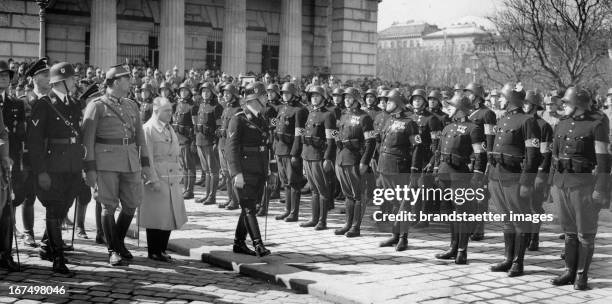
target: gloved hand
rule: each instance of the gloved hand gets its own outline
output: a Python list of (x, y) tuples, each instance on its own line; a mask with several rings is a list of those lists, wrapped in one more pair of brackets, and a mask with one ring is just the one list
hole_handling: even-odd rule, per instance
[(51, 179), (48, 173), (44, 172), (43, 172), (39, 174), (38, 175), (38, 183), (41, 188), (46, 191), (47, 191), (50, 189), (51, 185)]
[(361, 163), (359, 165), (359, 172), (361, 176), (362, 174), (362, 176), (366, 174), (369, 167), (368, 165)]
[(297, 157), (293, 156), (291, 158), (291, 163), (292, 167), (297, 168), (295, 167), (299, 167), (300, 161), (301, 160)]
[(520, 197), (525, 198), (530, 197), (531, 193), (532, 193), (533, 187), (526, 186), (524, 185), (520, 185), (519, 192)]
[(144, 166), (146, 167), (142, 167), (141, 174), (144, 181), (149, 181), (151, 179), (152, 175), (152, 169), (148, 166)]
[[(87, 172), (86, 173), (86, 180), (85, 178), (86, 183), (89, 187), (94, 188), (96, 187), (97, 179), (97, 173), (95, 170), (91, 170)], [(40, 176), (39, 179), (40, 181)]]
[(323, 164), (323, 168), (325, 172), (331, 172), (333, 170), (333, 166), (331, 161), (329, 160), (324, 160)]
[(245, 184), (243, 175), (241, 172), (234, 177), (234, 187), (238, 189), (242, 189), (243, 188)]
[(409, 188), (417, 188), (419, 185), (418, 180), (419, 182), (420, 175), (419, 173), (413, 172), (410, 176), (410, 181)]

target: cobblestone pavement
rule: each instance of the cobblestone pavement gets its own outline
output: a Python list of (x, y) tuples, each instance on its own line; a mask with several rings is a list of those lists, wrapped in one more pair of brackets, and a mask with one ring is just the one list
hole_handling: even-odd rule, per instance
[[(71, 277), (53, 274), (50, 262), (40, 260), (35, 249), (24, 248), (20, 240), (21, 260), (26, 270), (19, 273), (9, 273), (0, 269), (0, 303), (36, 303), (43, 302), (50, 303), (160, 303), (164, 302), (177, 303), (268, 303), (272, 302), (283, 303), (324, 303), (326, 302), (306, 294), (299, 294), (281, 287), (203, 263), (184, 256), (173, 254), (175, 261), (170, 264), (153, 261), (146, 258), (146, 243), (141, 243), (141, 247), (137, 249), (137, 241), (128, 239), (128, 247), (135, 257), (129, 267), (109, 267), (107, 261), (106, 247), (98, 245), (91, 240), (75, 240), (76, 251), (66, 256), (71, 263), (67, 266), (77, 274)], [(10, 286), (63, 286), (67, 292), (63, 295), (10, 295)], [(43, 230), (44, 209), (36, 202), (36, 224), (35, 229), (39, 240)], [(89, 205), (88, 212), (88, 228), (93, 228), (93, 204)], [(69, 244), (71, 231), (66, 230), (63, 237)], [(95, 236), (95, 230), (88, 229), (89, 237)], [(18, 227), (20, 227), (20, 219), (18, 215)]]

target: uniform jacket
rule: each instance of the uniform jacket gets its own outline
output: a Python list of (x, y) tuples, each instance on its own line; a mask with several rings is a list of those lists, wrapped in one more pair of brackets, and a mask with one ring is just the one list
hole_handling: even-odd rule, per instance
[(426, 153), (425, 157), (430, 158), (437, 149), (438, 151), (438, 146), (440, 134), (443, 129), (443, 125), (436, 115), (433, 114), (426, 109), (422, 109), (420, 110), (415, 110), (413, 113), (411, 118), (416, 122), (419, 128), (419, 133), (422, 144), (426, 149)]
[(318, 108), (311, 108), (311, 109), (306, 122), (304, 134), (299, 139), (303, 145), (301, 157), (305, 160), (317, 161), (324, 160), (333, 160), (335, 156), (335, 149), (334, 132), (337, 132), (335, 115), (323, 106)]
[(151, 98), (144, 100), (140, 103), (140, 118), (143, 123), (145, 123), (149, 120), (152, 115), (153, 111), (153, 107), (152, 103), (154, 99)]
[[(442, 132), (440, 143), (441, 163), (438, 171), (440, 174), (459, 173), (469, 173), (468, 165), (471, 163), (471, 157), (474, 152), (472, 144), (481, 144), (485, 142), (484, 128), (470, 121), (460, 121), (456, 120), (447, 125)], [(474, 168), (484, 173), (486, 164), (476, 162)], [(465, 175), (451, 175), (449, 179), (454, 180), (459, 178), (465, 178)]]
[(194, 121), (193, 116), (197, 116), (197, 108), (194, 107), (194, 103), (191, 98), (185, 99), (180, 98), (176, 104), (172, 120), (172, 124), (179, 138), (180, 144), (190, 144), (195, 138), (195, 134)]
[[(82, 105), (71, 98), (62, 100), (52, 91), (47, 95), (42, 97), (33, 104), (31, 118), (28, 124), (28, 139), (29, 155), (32, 168), (37, 174), (42, 172), (71, 173), (81, 172), (83, 169), (83, 164), (84, 150), (80, 125), (82, 114)], [(54, 144), (49, 141), (53, 139), (72, 139), (72, 144)], [(63, 120), (53, 108), (55, 108), (64, 118)]]
[(336, 140), (338, 150), (336, 160), (336, 165), (355, 165), (362, 164), (369, 165), (371, 159), (375, 148), (375, 135), (372, 118), (363, 110), (359, 108), (351, 108), (344, 111), (338, 124), (339, 131)]
[[(85, 162), (86, 170), (93, 170), (123, 172), (136, 172), (141, 170), (141, 162), (148, 158), (147, 149), (139, 149), (145, 145), (145, 140), (138, 108), (134, 101), (124, 98), (118, 98), (107, 94), (94, 100), (88, 104), (85, 110), (83, 128), (83, 140), (86, 150)], [(95, 138), (108, 139), (131, 139), (135, 143), (126, 145), (116, 145), (97, 143)], [(116, 113), (122, 115), (120, 119)]]
[(387, 119), (385, 120), (384, 125), (381, 129), (380, 136), (381, 141), (379, 146), (378, 173), (389, 175), (404, 173), (410, 173), (412, 167), (420, 167), (423, 161), (423, 150), (420, 142), (418, 125), (404, 112), (390, 114), (386, 114)]
[(448, 114), (444, 113), (441, 108), (434, 108), (436, 109), (431, 109), (429, 110), (433, 115), (437, 117), (440, 122), (442, 123), (442, 127), (445, 127), (452, 122)]
[[(0, 115), (0, 158), (4, 159), (9, 157), (9, 148), (10, 150), (8, 132), (6, 127), (4, 123), (3, 115)], [(1, 96), (0, 94), (0, 98), (3, 98), (2, 94)]]
[(195, 136), (196, 140), (196, 145), (204, 146), (217, 144), (218, 140), (215, 132), (220, 128), (222, 123), (221, 119), (223, 112), (223, 107), (214, 99), (209, 100), (193, 107), (196, 114)]
[(235, 115), (237, 113), (241, 111), (241, 108), (237, 100), (236, 100), (230, 104), (226, 104), (222, 114), (221, 121), (221, 128), (217, 130), (217, 136), (219, 139), (219, 149), (224, 150), (226, 145), (227, 131), (229, 124), (231, 120)]
[(267, 146), (268, 136), (266, 120), (261, 115), (257, 116), (246, 109), (235, 114), (230, 121), (227, 132), (226, 155), (230, 174), (233, 178), (236, 174), (242, 173), (247, 184), (255, 184), (257, 180), (266, 177), (268, 170), (268, 153)]
[(298, 99), (294, 98), (291, 102), (282, 105), (278, 113), (275, 128), (275, 133), (274, 150), (276, 155), (283, 156), (289, 156), (300, 157), (301, 153), (301, 148), (300, 141), (295, 141), (296, 136), (301, 136), (304, 131), (305, 124), (308, 116), (308, 110), (304, 106), (300, 104)]
[(159, 182), (161, 186), (161, 191), (154, 191), (150, 186), (145, 186), (143, 203), (140, 208), (140, 222), (143, 227), (153, 229), (171, 230), (180, 229), (182, 225), (187, 222), (187, 216), (182, 193), (182, 186), (180, 185), (181, 173), (181, 168), (179, 163), (180, 153), (180, 149), (177, 135), (171, 127), (165, 125), (155, 118), (153, 118), (143, 125), (144, 136), (146, 143), (146, 148), (150, 157), (151, 174), (150, 179), (151, 182)]
[(23, 145), (26, 139), (26, 119), (25, 102), (20, 99), (9, 97), (6, 92), (0, 95), (0, 107), (2, 111), (4, 122), (8, 130), (10, 144), (10, 149), (9, 154), (15, 165), (19, 165), (21, 161), (21, 153), (23, 149)]
[(468, 117), (471, 121), (480, 126), (484, 129), (486, 139), (486, 145), (487, 151), (492, 151), (493, 146), (495, 138), (495, 133), (494, 128), (497, 123), (497, 118), (495, 112), (482, 104), (478, 109), (474, 110)]

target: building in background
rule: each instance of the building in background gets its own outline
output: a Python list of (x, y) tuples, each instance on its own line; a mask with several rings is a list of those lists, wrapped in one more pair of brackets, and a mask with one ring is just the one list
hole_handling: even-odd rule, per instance
[[(46, 42), (46, 54), (52, 61), (65, 61), (88, 64), (104, 68), (127, 60), (131, 63), (159, 67), (163, 72), (177, 65), (180, 71), (191, 68), (217, 68), (234, 75), (241, 73), (275, 71), (282, 75), (302, 76), (311, 73), (332, 73), (342, 80), (375, 75), (378, 0), (148, 0), (51, 0), (47, 11), (44, 38)], [(35, 1), (1, 0), (0, 5), (0, 59), (24, 60), (38, 56), (39, 8)]]

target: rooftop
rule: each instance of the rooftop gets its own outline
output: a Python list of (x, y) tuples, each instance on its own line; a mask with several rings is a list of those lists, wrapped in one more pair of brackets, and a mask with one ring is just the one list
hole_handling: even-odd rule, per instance
[(457, 37), (472, 36), (476, 36), (476, 37), (489, 35), (490, 32), (485, 29), (485, 28), (474, 23), (457, 23), (459, 24), (454, 24), (442, 30), (428, 34), (423, 39), (432, 39), (448, 37)]
[(383, 30), (378, 33), (379, 39), (392, 38), (419, 37), (423, 36), (436, 31), (440, 29), (436, 25), (428, 24), (428, 23), (411, 20), (406, 22), (400, 23), (394, 23), (389, 27)]

